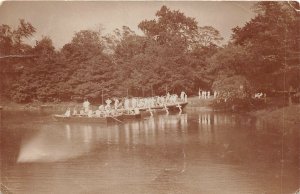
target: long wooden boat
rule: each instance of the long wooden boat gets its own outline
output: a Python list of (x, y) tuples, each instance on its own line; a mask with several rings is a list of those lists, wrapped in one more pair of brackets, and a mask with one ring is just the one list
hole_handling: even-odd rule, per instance
[(121, 120), (128, 120), (141, 119), (142, 117), (141, 113), (137, 114), (122, 114), (120, 117)]
[(53, 115), (53, 117), (55, 121), (66, 122), (81, 122), (98, 123), (107, 123), (108, 119), (107, 117), (95, 117), (79, 116), (71, 116), (69, 117), (64, 115), (60, 115), (56, 114), (57, 115)]
[[(182, 110), (185, 108), (188, 103), (189, 102), (177, 102), (179, 103), (171, 104), (166, 104), (166, 108), (167, 107), (169, 111), (179, 111), (179, 107), (177, 106), (180, 106)], [(151, 107), (151, 109), (165, 109), (165, 106), (154, 106), (156, 107)], [(142, 107), (144, 108), (139, 108), (140, 111), (146, 111), (150, 109), (148, 108), (146, 108)]]
[(59, 115), (55, 114), (57, 115), (53, 115), (54, 120), (64, 122), (81, 122), (96, 123), (100, 123), (119, 122), (123, 122), (124, 120), (128, 120), (141, 119), (141, 114), (123, 114), (116, 116), (97, 117), (89, 117), (84, 115), (82, 116), (77, 116), (79, 115), (73, 116), (68, 117), (64, 115)]
[[(146, 108), (139, 108), (140, 113), (138, 114), (134, 114), (120, 113), (122, 114), (116, 116), (96, 117), (89, 117), (85, 115), (73, 115), (69, 117), (68, 117), (64, 115), (53, 115), (54, 120), (64, 122), (80, 122), (85, 123), (83, 122), (92, 123), (101, 123), (118, 122), (122, 122), (125, 120), (142, 119), (140, 118), (145, 117), (153, 115), (167, 113), (165, 106), (154, 106), (156, 107)], [(178, 102), (180, 103), (172, 104), (167, 104), (166, 106), (168, 110), (168, 111), (172, 112), (173, 111), (180, 111), (179, 107), (180, 107), (182, 111), (188, 103), (186, 102)]]

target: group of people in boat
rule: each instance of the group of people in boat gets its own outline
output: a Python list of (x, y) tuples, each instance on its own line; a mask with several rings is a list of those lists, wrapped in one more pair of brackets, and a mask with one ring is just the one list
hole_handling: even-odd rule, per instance
[(65, 117), (76, 116), (98, 117), (117, 116), (123, 114), (139, 114), (140, 109), (148, 109), (151, 111), (152, 108), (159, 107), (163, 109), (167, 109), (167, 105), (177, 105), (181, 111), (179, 106), (179, 102), (187, 102), (187, 96), (185, 92), (181, 92), (180, 97), (176, 94), (171, 94), (169, 93), (165, 96), (160, 96), (141, 98), (124, 98), (120, 100), (117, 98), (111, 99), (107, 99), (104, 104), (100, 105), (97, 110), (93, 111), (90, 106), (90, 102), (86, 99), (83, 104), (79, 112), (74, 107), (72, 114), (70, 108), (68, 108), (64, 115)]

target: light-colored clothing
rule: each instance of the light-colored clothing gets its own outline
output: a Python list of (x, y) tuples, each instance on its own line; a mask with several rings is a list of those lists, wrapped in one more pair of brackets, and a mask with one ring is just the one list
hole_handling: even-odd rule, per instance
[(92, 110), (89, 110), (88, 113), (88, 117), (92, 117), (93, 113)]
[(101, 115), (101, 111), (99, 110), (97, 110), (95, 111), (96, 117), (100, 117)]
[(87, 100), (83, 103), (84, 111), (87, 113), (89, 110), (89, 106), (90, 104), (88, 100)]
[(71, 116), (71, 112), (69, 108), (65, 113), (66, 118), (67, 117), (70, 117)]

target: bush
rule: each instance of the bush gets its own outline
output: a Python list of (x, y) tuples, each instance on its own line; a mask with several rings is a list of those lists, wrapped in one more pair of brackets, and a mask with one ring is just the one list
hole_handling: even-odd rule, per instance
[(253, 106), (253, 102), (251, 98), (251, 94), (252, 88), (250, 82), (243, 76), (237, 75), (239, 76), (234, 76), (222, 78), (215, 81), (212, 86), (212, 89), (217, 92), (217, 98), (213, 104), (214, 107), (218, 109), (224, 109), (228, 110), (229, 109), (233, 111), (245, 110), (249, 109)]

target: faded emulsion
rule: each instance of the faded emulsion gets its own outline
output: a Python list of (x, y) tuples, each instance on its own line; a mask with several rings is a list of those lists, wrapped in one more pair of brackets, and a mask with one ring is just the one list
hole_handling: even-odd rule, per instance
[(78, 194), (226, 194), (300, 194), (300, 26), (299, 3), (295, 1), (189, 1), (4, 1), (0, 1), (0, 194), (60, 194), (71, 193)]

